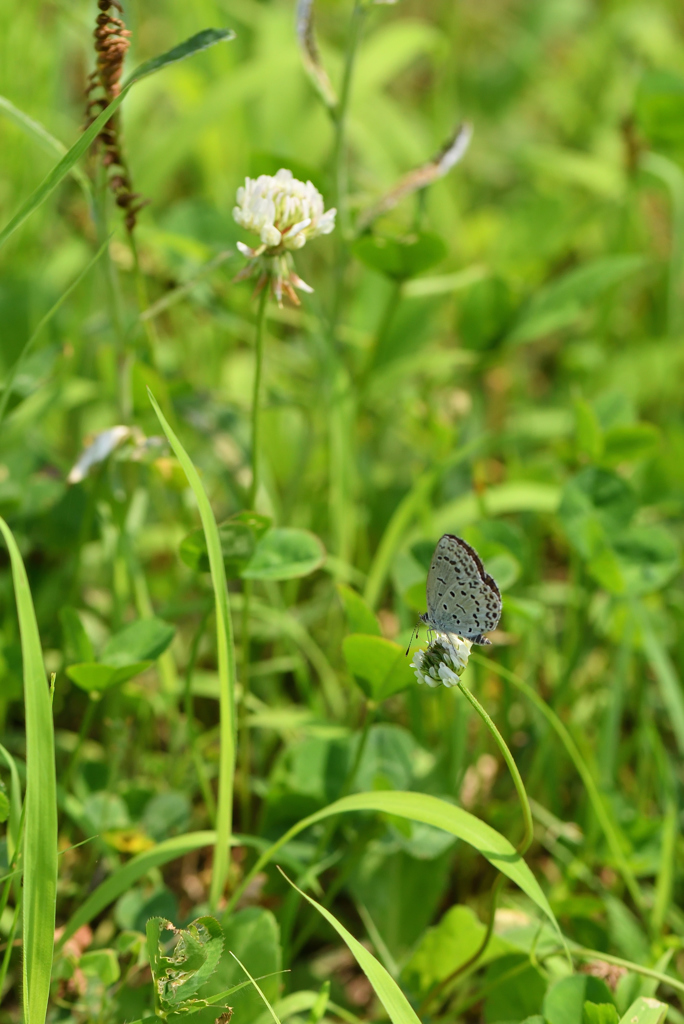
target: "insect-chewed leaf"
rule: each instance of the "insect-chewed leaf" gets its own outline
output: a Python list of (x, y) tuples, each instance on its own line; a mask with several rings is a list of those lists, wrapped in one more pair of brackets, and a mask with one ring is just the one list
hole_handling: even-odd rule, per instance
[[(220, 925), (215, 918), (207, 916), (196, 919), (185, 929), (178, 929), (169, 921), (163, 918), (152, 918), (146, 923), (147, 943), (151, 969), (161, 1005), (166, 1011), (183, 1009), (187, 1001), (195, 997), (199, 989), (211, 976), (217, 968), (224, 947), (224, 936)], [(169, 943), (162, 938), (166, 932), (176, 937), (169, 955), (166, 950)]]

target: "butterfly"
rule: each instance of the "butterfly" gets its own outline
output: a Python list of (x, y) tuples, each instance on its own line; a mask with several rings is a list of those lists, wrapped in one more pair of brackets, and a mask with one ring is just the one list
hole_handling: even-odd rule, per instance
[(476, 644), (490, 644), (484, 633), (495, 629), (500, 619), (502, 606), (501, 594), (495, 581), (486, 571), (477, 552), (462, 538), (449, 534), (444, 534), (439, 541), (433, 554), (427, 580), (426, 594), (428, 610), (420, 619), (429, 627), (438, 632), (455, 634)]

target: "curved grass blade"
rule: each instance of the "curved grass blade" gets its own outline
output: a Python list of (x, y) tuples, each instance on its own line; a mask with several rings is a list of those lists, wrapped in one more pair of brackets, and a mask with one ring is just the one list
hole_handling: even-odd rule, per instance
[(499, 665), (492, 659), (472, 653), (472, 659), (512, 683), (539, 711), (558, 735), (583, 782), (595, 814), (617, 867), (634, 902), (643, 916), (645, 912), (645, 904), (640, 888), (624, 853), (618, 832), (606, 808), (597, 784), (588, 766), (570, 733), (557, 715), (532, 687), (514, 673)]
[[(163, 841), (154, 847), (137, 855), (115, 871), (90, 894), (68, 921), (56, 945), (59, 950), (63, 945), (83, 924), (87, 924), (152, 869), (168, 863), (192, 851), (215, 845), (217, 833), (213, 829), (189, 833)], [(234, 834), (230, 845), (250, 846), (262, 852), (267, 844), (259, 837)], [(294, 869), (301, 869), (301, 863), (295, 857), (290, 862)]]
[(29, 1024), (44, 1024), (47, 1009), (54, 940), (57, 869), (57, 811), (54, 736), (52, 710), (35, 613), (23, 561), (13, 536), (4, 520), (0, 518), (0, 527), (9, 551), (20, 630), (23, 666), (26, 727), (26, 778), (23, 895), (23, 988), (24, 1020)]
[(0, 232), (0, 247), (4, 244), (8, 239), (21, 225), (49, 196), (64, 178), (74, 167), (121, 104), (132, 86), (137, 82), (164, 67), (190, 56), (218, 42), (234, 38), (234, 31), (227, 29), (208, 29), (201, 32), (163, 54), (144, 63), (134, 70), (125, 83), (120, 93), (99, 115), (28, 198), (13, 217)]
[(227, 582), (218, 527), (209, 501), (197, 471), (178, 438), (168, 423), (152, 394), (148, 389), (149, 397), (168, 440), (185, 473), (196, 499), (205, 536), (215, 599), (218, 660), (220, 727), (219, 783), (217, 807), (216, 837), (210, 898), (211, 907), (215, 907), (224, 887), (228, 872), (228, 860), (231, 837), (233, 809), (233, 791), (236, 753), (235, 662), (232, 623), (228, 598)]
[(270, 861), (280, 848), (309, 826), (336, 814), (363, 810), (379, 812), (434, 826), (452, 834), (477, 849), (490, 863), (522, 889), (548, 918), (560, 934), (557, 922), (545, 896), (529, 867), (508, 840), (495, 830), (465, 810), (436, 797), (424, 793), (401, 791), (381, 791), (354, 794), (340, 799), (295, 824), (261, 856), (231, 898), (229, 907), (232, 907), (251, 880)]
[(283, 876), (295, 890), (311, 904), (332, 926), (345, 942), (366, 975), (393, 1024), (420, 1024), (419, 1019), (404, 994), (389, 973), (371, 953), (326, 909), (297, 887), (281, 870)]

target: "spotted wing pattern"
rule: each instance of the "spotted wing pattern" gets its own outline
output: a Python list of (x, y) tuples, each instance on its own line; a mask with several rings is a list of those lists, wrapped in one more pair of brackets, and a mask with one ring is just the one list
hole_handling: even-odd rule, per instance
[(500, 618), (502, 604), (500, 592), (494, 579), (485, 572), (482, 562), (476, 551), (462, 539), (454, 535), (444, 534), (438, 543), (434, 553), (427, 581), (427, 600), (428, 612), (423, 618), (427, 625), (439, 632), (453, 633), (477, 643), (488, 643), (483, 634), (496, 628)]

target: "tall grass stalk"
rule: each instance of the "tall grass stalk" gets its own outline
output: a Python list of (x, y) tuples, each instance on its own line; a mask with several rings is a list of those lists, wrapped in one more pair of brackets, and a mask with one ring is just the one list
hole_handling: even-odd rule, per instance
[(23, 859), (23, 1007), (25, 1024), (44, 1024), (49, 994), (54, 938), (57, 871), (57, 807), (54, 739), (52, 708), (33, 603), (24, 564), (13, 536), (5, 521), (0, 518), (0, 528), (9, 551), (19, 623), (23, 664), (26, 737), (25, 837)]
[(236, 754), (235, 659), (232, 622), (229, 605), (226, 575), (218, 529), (212, 509), (198, 473), (180, 441), (168, 423), (152, 394), (148, 391), (152, 404), (166, 436), (185, 473), (198, 505), (207, 546), (215, 604), (219, 686), (220, 729), (219, 779), (213, 868), (210, 892), (210, 906), (215, 909), (222, 894), (227, 880), (233, 816), (233, 793)]

